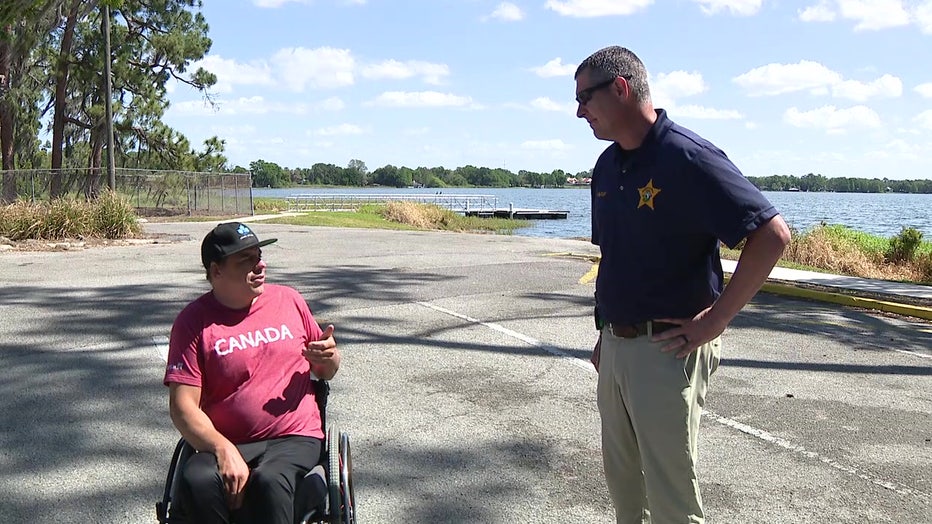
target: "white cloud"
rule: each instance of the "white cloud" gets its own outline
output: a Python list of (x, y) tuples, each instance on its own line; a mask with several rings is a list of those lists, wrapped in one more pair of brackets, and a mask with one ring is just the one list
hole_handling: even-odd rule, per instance
[(733, 79), (735, 83), (744, 88), (750, 96), (759, 96), (776, 95), (805, 90), (814, 95), (827, 95), (862, 102), (875, 97), (895, 98), (901, 96), (903, 91), (902, 81), (896, 76), (885, 74), (870, 82), (844, 79), (841, 74), (817, 62), (802, 60), (795, 64), (783, 64), (773, 63), (753, 69)]
[(211, 55), (191, 64), (190, 71), (202, 67), (217, 76), (217, 83), (210, 89), (219, 93), (228, 93), (232, 91), (234, 85), (253, 85), (268, 86), (273, 84), (272, 72), (268, 64), (261, 62), (241, 63), (231, 59), (226, 59), (218, 55)]
[(433, 91), (411, 92), (392, 91), (382, 93), (374, 100), (367, 104), (391, 107), (459, 107), (474, 106), (473, 102), (471, 98), (452, 94)]
[(277, 75), (288, 89), (298, 92), (302, 92), (307, 88), (316, 88), (321, 89), (342, 87), (354, 84), (354, 75), (355, 61), (350, 50), (327, 47), (311, 49), (299, 47), (281, 49), (273, 55), (271, 61), (275, 68)]
[(927, 129), (932, 130), (932, 110), (927, 110), (914, 117), (914, 121), (921, 127)]
[(320, 128), (314, 131), (314, 135), (321, 136), (357, 135), (367, 132), (362, 128), (353, 124), (348, 124), (344, 123), (339, 125)]
[(833, 85), (832, 90), (833, 96), (839, 97), (861, 102), (865, 101), (872, 97), (879, 97), (894, 98), (902, 95), (903, 87), (902, 81), (897, 77), (886, 74), (876, 80), (866, 83), (853, 80), (845, 80)]
[(674, 100), (682, 97), (693, 96), (705, 92), (708, 88), (703, 79), (702, 75), (697, 72), (689, 72), (679, 70), (668, 73), (661, 73), (657, 75), (656, 79), (650, 81), (652, 94), (652, 98), (662, 100), (667, 99)]
[(629, 15), (642, 10), (653, 4), (653, 0), (547, 0), (545, 7), (554, 11), (563, 16), (577, 17), (581, 18), (617, 15)]
[(261, 96), (253, 96), (251, 97), (241, 97), (229, 100), (217, 99), (214, 107), (202, 100), (188, 101), (172, 104), (169, 109), (176, 114), (184, 116), (208, 116), (213, 115), (220, 116), (277, 114), (275, 113), (303, 115), (316, 110), (329, 111), (339, 111), (345, 106), (340, 98), (329, 98), (314, 104), (275, 102), (267, 100)]
[(392, 59), (362, 67), (360, 74), (365, 78), (372, 79), (381, 79), (386, 78), (399, 80), (419, 76), (428, 84), (442, 84), (442, 79), (450, 74), (449, 67), (445, 64), (440, 64), (421, 61), (409, 61), (403, 62)]
[(651, 87), (651, 99), (654, 106), (666, 108), (669, 112), (673, 112), (678, 98), (692, 96), (704, 92), (707, 87), (700, 73), (691, 73), (684, 71), (675, 71), (668, 73), (659, 73), (655, 79), (648, 79)]
[(540, 77), (546, 78), (551, 77), (570, 76), (575, 73), (577, 66), (572, 64), (562, 64), (562, 58), (558, 57), (541, 66), (532, 68), (530, 70)]
[(922, 32), (926, 34), (932, 34), (932, 0), (928, 0), (923, 4), (917, 7), (914, 16), (916, 22)]
[(836, 13), (829, 2), (823, 1), (817, 4), (798, 11), (799, 19), (804, 22), (832, 22), (836, 17)]
[(785, 64), (773, 63), (753, 69), (733, 79), (735, 83), (746, 89), (751, 96), (773, 95), (806, 90), (810, 91), (822, 89), (823, 93), (827, 86), (842, 82), (842, 76), (838, 73), (817, 62), (802, 60), (795, 64)]
[(518, 6), (510, 2), (501, 2), (492, 13), (482, 19), (496, 19), (504, 21), (519, 21), (524, 19), (524, 13)]
[(811, 6), (799, 11), (799, 20), (806, 22), (830, 22), (839, 17), (856, 22), (855, 30), (879, 30), (904, 26), (914, 21), (924, 33), (932, 34), (932, 1), (927, 0), (924, 4), (916, 6), (911, 15), (903, 0), (820, 0), (818, 4)]
[(700, 5), (701, 9), (704, 13), (709, 15), (719, 13), (717, 12), (728, 10), (732, 15), (745, 16), (753, 15), (759, 12), (762, 5), (762, 0), (692, 0)]
[(322, 110), (329, 111), (339, 111), (345, 108), (345, 104), (340, 98), (336, 97), (331, 97), (322, 101), (315, 105), (315, 108)]
[(254, 135), (256, 134), (257, 130), (253, 125), (229, 125), (227, 126), (210, 126), (211, 132), (219, 136), (231, 136)]
[(522, 149), (546, 151), (565, 151), (573, 147), (559, 139), (551, 139), (549, 140), (530, 140), (522, 142), (520, 146)]
[(540, 110), (558, 112), (575, 113), (576, 104), (574, 103), (561, 104), (547, 97), (538, 97), (530, 102), (530, 108)]
[(839, 109), (834, 106), (828, 105), (809, 111), (801, 111), (795, 107), (788, 108), (783, 117), (784, 122), (795, 127), (823, 129), (829, 132), (842, 132), (851, 128), (873, 128), (880, 127), (881, 123), (879, 115), (873, 110), (865, 106), (860, 105), (844, 109)]
[(696, 105), (686, 105), (682, 106), (677, 106), (668, 111), (676, 118), (688, 118), (708, 120), (739, 120), (744, 118), (743, 114), (735, 110), (722, 110)]
[(700, 73), (679, 70), (668, 73), (659, 73), (655, 79), (650, 80), (652, 101), (655, 107), (664, 107), (673, 118), (714, 119), (720, 120), (743, 119), (744, 115), (734, 110), (723, 110), (697, 105), (678, 105), (677, 100), (684, 97), (694, 96), (707, 91), (708, 87)]
[(894, 139), (882, 145), (879, 149), (866, 152), (864, 157), (874, 159), (882, 159), (893, 158), (902, 159), (907, 158), (912, 160), (919, 159), (922, 151), (922, 147), (916, 144), (910, 143), (900, 139)]
[(915, 91), (923, 97), (928, 98), (932, 98), (932, 82), (927, 82), (929, 83), (924, 83), (919, 85), (914, 88)]
[(904, 7), (901, 0), (837, 0), (838, 8), (841, 17), (856, 21), (855, 30), (876, 30), (907, 25), (910, 21), (910, 16)]

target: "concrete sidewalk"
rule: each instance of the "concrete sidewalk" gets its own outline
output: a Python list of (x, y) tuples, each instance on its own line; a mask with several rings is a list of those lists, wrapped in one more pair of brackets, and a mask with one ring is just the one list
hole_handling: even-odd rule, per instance
[[(932, 307), (920, 304), (926, 302), (932, 306), (932, 286), (927, 286), (897, 282), (775, 267), (771, 272), (768, 282), (763, 286), (762, 291), (835, 303), (850, 306), (867, 308), (932, 320)], [(734, 272), (737, 262), (729, 260), (722, 260), (723, 269), (728, 275)], [(810, 289), (799, 285), (817, 286), (821, 289)]]

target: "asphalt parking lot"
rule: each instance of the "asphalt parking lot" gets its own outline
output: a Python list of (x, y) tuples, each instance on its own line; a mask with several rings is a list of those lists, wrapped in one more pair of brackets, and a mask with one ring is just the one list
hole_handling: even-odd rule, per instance
[[(583, 241), (506, 236), (319, 228), (255, 224), (260, 237), (278, 236), (279, 242), (264, 249), (270, 282), (292, 284), (306, 297), (320, 324), (333, 323), (345, 361), (333, 383), (329, 417), (351, 435), (358, 508), (363, 522), (453, 522), (458, 523), (613, 522), (611, 506), (602, 481), (594, 373), (587, 359), (596, 336), (591, 319), (591, 263), (582, 255), (596, 255), (596, 248)], [(213, 224), (150, 224), (147, 229), (164, 235), (159, 243), (95, 248), (66, 252), (0, 252), (10, 282), (0, 292), (0, 421), (0, 523), (66, 521), (113, 523), (155, 522), (155, 510), (177, 434), (168, 418), (161, 348), (177, 311), (208, 288), (199, 261), (199, 241)], [(724, 334), (724, 361), (713, 378), (700, 440), (700, 479), (710, 523), (803, 523), (814, 522), (932, 523), (932, 324), (927, 322), (760, 293)]]

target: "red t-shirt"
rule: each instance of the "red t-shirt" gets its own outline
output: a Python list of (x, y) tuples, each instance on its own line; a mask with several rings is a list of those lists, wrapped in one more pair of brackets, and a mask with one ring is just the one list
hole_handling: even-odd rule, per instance
[(319, 413), (310, 379), (310, 365), (301, 353), (308, 342), (318, 340), (322, 332), (301, 295), (290, 287), (266, 284), (263, 291), (248, 309), (234, 310), (221, 305), (209, 291), (183, 309), (172, 327), (164, 385), (174, 382), (201, 388), (201, 407), (218, 431), (235, 444), (293, 435), (324, 437)]

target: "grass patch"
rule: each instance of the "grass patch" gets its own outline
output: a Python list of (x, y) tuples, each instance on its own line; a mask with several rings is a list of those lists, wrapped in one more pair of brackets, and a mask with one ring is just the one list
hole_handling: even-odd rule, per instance
[[(922, 240), (921, 232), (905, 227), (899, 234), (888, 238), (858, 231), (839, 225), (820, 225), (804, 232), (793, 231), (792, 240), (777, 265), (783, 267), (877, 279), (932, 284), (932, 242)], [(722, 257), (733, 260), (739, 259), (741, 244), (736, 250), (722, 248)]]
[(334, 211), (310, 212), (295, 216), (278, 217), (267, 222), (297, 225), (408, 230), (434, 230), (464, 232), (492, 232), (509, 234), (518, 228), (531, 226), (529, 221), (491, 218), (465, 217), (438, 206), (411, 202), (389, 202), (385, 204), (369, 204), (361, 206), (357, 211)]
[(280, 213), (288, 210), (289, 204), (286, 199), (265, 197), (255, 197), (253, 203), (254, 213), (259, 214)]
[(0, 235), (15, 241), (34, 239), (49, 240), (58, 240), (70, 238), (94, 238), (117, 239), (135, 236), (141, 231), (135, 212), (126, 197), (118, 193), (106, 190), (95, 201), (88, 201), (71, 198), (58, 199), (50, 202), (34, 203), (26, 201), (20, 201), (0, 208)]

